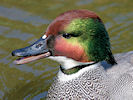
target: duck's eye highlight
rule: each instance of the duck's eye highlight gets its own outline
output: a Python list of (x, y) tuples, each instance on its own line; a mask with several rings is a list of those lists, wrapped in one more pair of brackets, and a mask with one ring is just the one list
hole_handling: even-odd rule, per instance
[(68, 39), (72, 37), (71, 36), (73, 35), (66, 33), (62, 35), (63, 37)]

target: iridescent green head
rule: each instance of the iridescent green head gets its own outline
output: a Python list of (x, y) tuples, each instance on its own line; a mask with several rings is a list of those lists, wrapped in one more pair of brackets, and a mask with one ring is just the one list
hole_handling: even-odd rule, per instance
[(54, 55), (57, 56), (66, 56), (66, 57), (74, 59), (81, 62), (94, 61), (98, 62), (104, 60), (112, 64), (114, 64), (116, 63), (110, 49), (110, 46), (109, 37), (104, 25), (100, 18), (93, 12), (86, 10), (71, 10), (73, 11), (69, 11), (62, 14), (53, 21), (49, 26), (46, 32), (46, 35), (53, 35), (55, 36), (54, 49)]

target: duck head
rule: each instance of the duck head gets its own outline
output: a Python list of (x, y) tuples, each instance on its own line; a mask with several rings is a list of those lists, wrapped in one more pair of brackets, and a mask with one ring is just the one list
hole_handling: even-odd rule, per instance
[[(111, 52), (110, 47), (109, 37), (107, 32), (101, 19), (93, 12), (86, 10), (72, 10), (64, 13), (58, 16), (48, 27), (44, 35), (37, 41), (33, 44), (27, 47), (20, 49), (14, 50), (12, 53), (13, 56), (18, 56), (23, 57), (14, 61), (17, 64), (22, 64), (30, 62), (41, 58), (45, 58), (47, 57), (52, 59), (56, 58), (55, 59), (60, 62), (72, 60), (76, 62), (84, 63), (93, 62), (97, 62), (105, 60), (112, 65), (116, 63), (114, 58)], [(66, 60), (67, 57), (70, 60)]]

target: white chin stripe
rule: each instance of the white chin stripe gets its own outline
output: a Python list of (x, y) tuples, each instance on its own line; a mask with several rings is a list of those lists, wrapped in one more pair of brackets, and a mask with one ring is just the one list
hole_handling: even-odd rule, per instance
[(48, 36), (44, 35), (43, 34), (42, 39), (46, 39), (46, 37)]
[[(54, 60), (60, 63), (63, 68), (65, 69), (69, 69), (79, 65), (88, 64), (91, 62), (85, 62), (87, 63), (81, 62), (79, 62), (70, 58), (68, 58), (64, 56), (51, 56), (47, 58), (50, 58), (48, 59)], [(91, 63), (93, 63), (92, 61)]]

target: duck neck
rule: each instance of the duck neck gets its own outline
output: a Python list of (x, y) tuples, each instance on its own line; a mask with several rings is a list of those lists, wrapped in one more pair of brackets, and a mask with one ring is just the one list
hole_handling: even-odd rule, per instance
[(65, 74), (69, 75), (73, 74), (77, 72), (83, 68), (88, 67), (92, 65), (98, 63), (96, 62), (90, 62), (92, 63), (78, 65), (73, 67), (69, 69), (65, 69), (61, 66), (60, 65), (60, 70)]
[(63, 73), (68, 75), (73, 74), (77, 72), (81, 69), (88, 66), (95, 64), (97, 62), (81, 62), (73, 60), (73, 59), (62, 56), (53, 56), (49, 57), (49, 58), (58, 62), (61, 64), (60, 67), (60, 69)]

